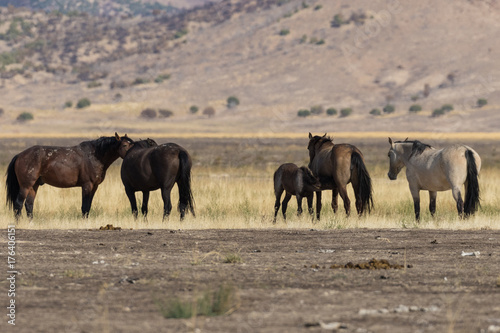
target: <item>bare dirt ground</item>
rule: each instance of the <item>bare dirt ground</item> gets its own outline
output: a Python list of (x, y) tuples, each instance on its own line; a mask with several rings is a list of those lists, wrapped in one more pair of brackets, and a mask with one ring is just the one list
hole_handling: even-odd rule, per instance
[[(17, 230), (17, 260), (16, 327), (7, 326), (5, 314), (0, 326), (2, 332), (313, 332), (329, 331), (319, 326), (337, 322), (341, 324), (337, 332), (491, 332), (500, 326), (500, 231), (398, 230), (269, 230), (130, 230), (110, 231), (88, 230)], [(223, 282), (235, 285), (239, 299), (237, 310), (226, 316), (185, 319), (164, 319), (154, 300), (179, 297), (188, 299), (198, 291), (217, 288)], [(379, 270), (331, 269), (330, 265), (365, 262), (373, 258), (389, 260), (392, 264), (408, 265), (406, 269)], [(241, 257), (241, 263), (223, 263), (228, 252)], [(3, 277), (0, 285), (4, 296), (9, 285)], [(461, 256), (462, 251), (469, 252), (480, 251), (480, 256)], [(6, 262), (6, 249), (1, 248), (2, 261)]]

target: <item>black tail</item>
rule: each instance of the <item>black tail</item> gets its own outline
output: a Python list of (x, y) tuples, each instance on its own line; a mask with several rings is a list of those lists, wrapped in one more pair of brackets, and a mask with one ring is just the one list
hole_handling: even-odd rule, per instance
[(467, 162), (467, 176), (465, 184), (465, 192), (464, 212), (466, 216), (474, 214), (476, 210), (480, 207), (480, 192), (478, 178), (479, 176), (476, 163), (473, 152), (470, 150), (465, 151), (465, 155)]
[(358, 189), (355, 189), (355, 192), (358, 193), (361, 201), (361, 209), (358, 213), (362, 214), (366, 210), (371, 213), (371, 208), (373, 208), (373, 192), (371, 178), (368, 172), (361, 156), (358, 152), (354, 151), (351, 156), (351, 167), (355, 169), (356, 175), (358, 182)]
[(11, 161), (7, 169), (6, 176), (7, 176), (6, 183), (6, 190), (7, 194), (6, 203), (9, 208), (13, 207), (14, 203), (17, 198), (20, 191), (20, 187), (15, 170), (15, 163), (18, 157), (17, 154)]
[(182, 207), (189, 209), (195, 217), (194, 206), (194, 201), (191, 189), (191, 165), (190, 161), (189, 156), (186, 151), (180, 150), (179, 155), (180, 165), (178, 178), (179, 200), (178, 210), (180, 211)]

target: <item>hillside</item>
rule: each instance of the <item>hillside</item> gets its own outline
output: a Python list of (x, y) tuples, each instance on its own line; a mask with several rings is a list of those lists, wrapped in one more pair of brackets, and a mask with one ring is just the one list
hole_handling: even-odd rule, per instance
[[(394, 131), (496, 131), (500, 122), (499, 112), (500, 96), (496, 61), (500, 55), (500, 46), (495, 38), (500, 27), (499, 6), (494, 2), (458, 0), (452, 3), (381, 1), (358, 0), (334, 2), (330, 1), (268, 0), (204, 2), (192, 0), (192, 5), (204, 5), (174, 12), (158, 11), (151, 15), (98, 16), (77, 12), (67, 14), (32, 11), (26, 9), (2, 8), (0, 31), (1, 91), (3, 95), (0, 130), (4, 133), (51, 131), (74, 132), (143, 131), (198, 132), (323, 132), (373, 130)], [(169, 110), (174, 116), (155, 120), (139, 118), (140, 112), (146, 108)], [(332, 108), (352, 108), (352, 114), (347, 117), (327, 116), (323, 111)], [(324, 113), (304, 118), (297, 117), (297, 110), (308, 109), (319, 104)], [(374, 116), (368, 113), (375, 108), (382, 109), (388, 103), (395, 106), (395, 113)], [(431, 113), (444, 104), (452, 104), (454, 110), (438, 117), (431, 117)], [(26, 122), (15, 121), (18, 113), (30, 111), (36, 119)], [(93, 103), (89, 108), (78, 109), (73, 106), (85, 96)], [(241, 103), (236, 107), (228, 109), (226, 99), (235, 95)], [(202, 115), (202, 110), (210, 105), (216, 110), (213, 118)], [(411, 104), (419, 104), (424, 110), (417, 113), (408, 113)], [(479, 98), (487, 99), (487, 105), (481, 108), (475, 106)], [(194, 115), (188, 110), (193, 104), (199, 107), (198, 113)], [(72, 108), (62, 107), (71, 100)]]

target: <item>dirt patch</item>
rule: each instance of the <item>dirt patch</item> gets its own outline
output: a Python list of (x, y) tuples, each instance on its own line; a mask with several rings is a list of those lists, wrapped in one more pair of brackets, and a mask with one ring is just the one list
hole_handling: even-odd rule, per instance
[[(4, 319), (0, 325), (2, 332), (142, 332), (147, 331), (180, 332), (193, 331), (196, 327), (202, 332), (321, 332), (331, 327), (340, 332), (417, 332), (478, 332), (500, 324), (500, 289), (497, 284), (500, 274), (500, 231), (398, 230), (274, 230), (119, 230), (102, 232), (98, 230), (17, 230), (17, 308), (16, 327), (10, 327)], [(175, 298), (192, 299), (206, 291), (218, 288), (223, 283), (230, 283), (236, 287), (239, 301), (238, 309), (230, 315), (189, 319), (165, 319), (158, 308), (158, 302)], [(412, 266), (405, 269), (327, 269), (332, 265), (343, 263), (368, 263), (372, 257), (393, 264)], [(224, 263), (228, 254), (240, 256), (238, 263)], [(462, 252), (480, 251), (480, 256), (461, 256)], [(4, 278), (0, 285), (6, 292), (8, 285)], [(311, 263), (327, 267), (323, 269), (311, 268)], [(387, 238), (391, 242), (382, 242), (375, 237)]]

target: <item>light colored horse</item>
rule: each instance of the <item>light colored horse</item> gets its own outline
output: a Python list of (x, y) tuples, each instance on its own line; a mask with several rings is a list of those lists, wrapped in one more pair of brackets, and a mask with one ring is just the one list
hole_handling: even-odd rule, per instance
[[(451, 190), (456, 203), (458, 213), (460, 217), (473, 215), (479, 206), (479, 187), (478, 178), (481, 165), (480, 156), (471, 147), (464, 145), (455, 145), (439, 150), (418, 141), (394, 141), (389, 137), (390, 149), (388, 155), (390, 162), (388, 177), (394, 181), (402, 168), (406, 166), (406, 174), (414, 204), (416, 221), (420, 219), (420, 189), (429, 191), (430, 202), (429, 207), (432, 216), (435, 216), (437, 191)], [(465, 185), (465, 201), (462, 201), (461, 185)]]

